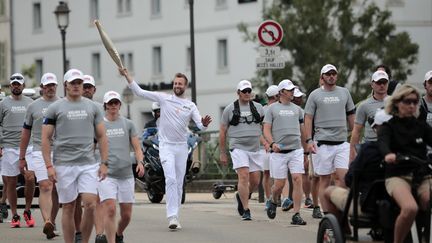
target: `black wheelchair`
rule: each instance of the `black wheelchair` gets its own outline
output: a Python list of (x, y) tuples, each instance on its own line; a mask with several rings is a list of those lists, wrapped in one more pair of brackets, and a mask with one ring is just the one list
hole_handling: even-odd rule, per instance
[[(320, 222), (317, 237), (317, 242), (339, 243), (349, 241), (359, 241), (359, 229), (370, 229), (369, 234), (373, 241), (393, 242), (393, 232), (396, 219), (400, 211), (397, 205), (394, 201), (388, 194), (385, 188), (384, 170), (385, 162), (380, 162), (378, 167), (354, 171), (353, 175), (353, 179), (347, 201), (341, 218), (337, 219), (335, 215), (331, 214), (326, 214)], [(426, 212), (419, 211), (416, 218), (415, 223), (411, 229), (411, 234), (408, 235), (405, 242), (430, 242), (431, 205)], [(425, 175), (432, 175), (432, 165), (428, 162), (412, 156), (397, 155), (397, 159), (399, 163), (408, 162), (416, 164), (416, 171), (421, 171)], [(376, 177), (366, 194), (363, 201), (359, 204), (359, 183), (365, 173), (369, 176)], [(413, 196), (417, 194), (414, 191), (418, 188), (413, 183)], [(345, 230), (349, 225), (353, 228), (348, 232)], [(351, 204), (353, 204), (352, 213), (350, 213)], [(358, 210), (361, 209), (361, 214)]]

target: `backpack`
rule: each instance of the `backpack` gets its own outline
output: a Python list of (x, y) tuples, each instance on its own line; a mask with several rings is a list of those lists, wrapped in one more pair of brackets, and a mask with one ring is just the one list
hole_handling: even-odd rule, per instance
[[(234, 103), (233, 116), (229, 124), (233, 126), (237, 126), (240, 122), (240, 114), (241, 116), (239, 102), (237, 99)], [(251, 124), (253, 122), (257, 123), (261, 123), (262, 122), (262, 118), (258, 112), (254, 104), (253, 105), (253, 101), (249, 101), (249, 105), (253, 118), (252, 122), (246, 121), (247, 124)]]

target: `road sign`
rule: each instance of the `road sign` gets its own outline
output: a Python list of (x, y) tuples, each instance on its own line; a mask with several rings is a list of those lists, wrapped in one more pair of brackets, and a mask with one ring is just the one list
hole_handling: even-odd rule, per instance
[(261, 57), (279, 57), (281, 52), (280, 51), (280, 47), (276, 46), (272, 47), (259, 47), (258, 50)]
[(283, 58), (279, 57), (258, 57), (256, 60), (256, 68), (259, 69), (283, 69), (285, 66), (285, 62)]
[(278, 45), (281, 41), (283, 37), (283, 30), (280, 24), (275, 21), (271, 20), (266, 20), (259, 25), (257, 36), (258, 34), (258, 39), (262, 45), (267, 46), (273, 46)]

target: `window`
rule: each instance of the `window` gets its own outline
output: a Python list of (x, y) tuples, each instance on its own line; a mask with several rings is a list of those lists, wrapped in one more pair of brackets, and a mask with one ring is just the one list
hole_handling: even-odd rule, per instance
[(0, 0), (0, 16), (4, 16), (6, 11), (5, 8), (5, 0)]
[(118, 13), (121, 14), (128, 14), (132, 12), (131, 0), (117, 0), (117, 5)]
[(93, 23), (94, 20), (99, 19), (99, 4), (98, 0), (90, 0), (90, 23)]
[(216, 9), (226, 9), (227, 7), (227, 0), (216, 0)]
[(37, 81), (40, 81), (43, 74), (43, 60), (41, 59), (36, 59), (35, 62), (35, 79), (37, 84)]
[(239, 5), (240, 4), (245, 3), (255, 2), (258, 0), (238, 0)]
[(7, 78), (6, 70), (7, 64), (6, 59), (7, 61), (6, 44), (5, 42), (0, 42), (0, 80), (6, 80)]
[(228, 57), (227, 40), (225, 39), (221, 39), (219, 40), (218, 41), (217, 52), (218, 64), (218, 68), (219, 70), (223, 70), (228, 68)]
[(155, 46), (157, 47), (153, 47), (153, 75), (161, 75), (162, 73), (162, 50), (160, 46)]
[(191, 67), (191, 49), (192, 48), (188, 47), (186, 49), (186, 69), (190, 69)]
[(34, 3), (33, 6), (33, 29), (36, 30), (40, 30), (42, 28), (41, 13), (41, 4), (39, 3)]
[(123, 64), (128, 70), (129, 72), (133, 73), (134, 71), (133, 54), (134, 53), (122, 53), (121, 55), (120, 53), (120, 58)]
[(100, 53), (93, 53), (92, 56), (92, 67), (91, 65), (92, 74), (95, 79), (95, 81), (97, 80), (101, 80), (101, 68)]
[(161, 4), (160, 0), (151, 0), (151, 16), (160, 16), (161, 14)]

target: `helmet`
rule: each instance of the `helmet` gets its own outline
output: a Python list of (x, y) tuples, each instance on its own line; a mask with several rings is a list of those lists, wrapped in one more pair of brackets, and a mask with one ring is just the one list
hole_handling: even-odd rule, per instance
[(160, 112), (160, 106), (158, 102), (153, 102), (152, 105), (152, 114), (154, 118), (155, 116), (155, 111), (159, 110)]

